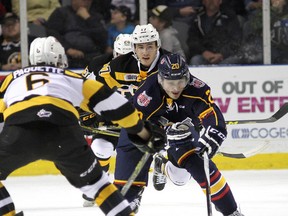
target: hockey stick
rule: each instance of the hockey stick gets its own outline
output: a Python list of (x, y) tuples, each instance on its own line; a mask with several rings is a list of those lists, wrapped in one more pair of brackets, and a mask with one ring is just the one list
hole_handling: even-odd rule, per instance
[(284, 116), (288, 111), (288, 102), (285, 102), (282, 107), (275, 113), (270, 117), (265, 119), (247, 120), (238, 120), (226, 121), (226, 124), (229, 125), (246, 124), (263, 123), (272, 123), (278, 120)]
[[(237, 153), (233, 153), (222, 151), (220, 151), (216, 154), (218, 154), (225, 157), (240, 159), (247, 158), (255, 155), (262, 151), (267, 147), (269, 143), (266, 142), (265, 144), (261, 146), (246, 152)], [(84, 130), (92, 133), (106, 135), (110, 136), (119, 137), (120, 133), (121, 132), (113, 131), (112, 130), (112, 129), (116, 129), (114, 130), (121, 129), (117, 127), (106, 127), (93, 128), (85, 126), (81, 126)], [(107, 129), (111, 129), (111, 130), (107, 130)]]
[(269, 141), (265, 141), (265, 144), (261, 145), (256, 148), (253, 149), (246, 152), (238, 153), (233, 153), (225, 152), (220, 150), (217, 154), (218, 154), (225, 157), (240, 159), (251, 157), (261, 152), (267, 148), (270, 142)]
[[(148, 160), (150, 156), (150, 153), (146, 152), (144, 154), (136, 166), (133, 172), (122, 189), (121, 192), (121, 193), (124, 197), (125, 195), (137, 177), (141, 171), (145, 164)], [(120, 135), (120, 131), (118, 131), (122, 128), (110, 126), (109, 127), (105, 126), (100, 127), (96, 128), (93, 128), (81, 125), (82, 129), (84, 129), (84, 130), (92, 133), (106, 135), (110, 136), (119, 137)], [(151, 147), (153, 145), (151, 141), (147, 145)]]
[(206, 178), (206, 196), (207, 212), (208, 216), (212, 216), (212, 211), (211, 196), (210, 179), (210, 173), (209, 164), (209, 160), (207, 152), (205, 151), (203, 154), (204, 166), (204, 170)]
[(118, 126), (114, 127), (112, 126), (106, 127), (108, 126), (103, 126), (96, 128), (89, 127), (87, 126), (81, 125), (81, 128), (85, 131), (92, 133), (106, 135), (115, 137), (119, 137), (120, 135), (120, 129), (122, 128), (116, 127)]
[[(150, 153), (146, 152), (144, 154), (136, 166), (133, 172), (122, 189), (121, 192), (122, 195), (125, 196), (127, 192), (139, 174), (146, 163), (150, 156)], [(152, 142), (149, 142), (148, 146), (152, 146)]]
[[(285, 102), (282, 107), (270, 117), (265, 119), (245, 120), (231, 120), (224, 122), (228, 125), (246, 124), (265, 123), (272, 123), (278, 120), (288, 113), (288, 102)], [(85, 130), (89, 132), (102, 134), (114, 136), (119, 136), (118, 130), (120, 131), (121, 128), (117, 126), (103, 126), (96, 128), (92, 128), (87, 126), (81, 125), (81, 127)]]
[[(279, 110), (270, 117), (265, 119), (247, 120), (232, 120), (226, 121), (226, 124), (229, 125), (246, 124), (265, 123), (272, 123), (278, 120), (288, 113), (288, 102), (287, 102), (283, 104), (283, 105)], [(98, 134), (110, 135), (111, 136), (119, 137), (120, 132), (117, 132), (122, 128), (115, 126), (102, 126), (97, 128), (93, 128), (82, 125), (80, 126), (86, 131)]]

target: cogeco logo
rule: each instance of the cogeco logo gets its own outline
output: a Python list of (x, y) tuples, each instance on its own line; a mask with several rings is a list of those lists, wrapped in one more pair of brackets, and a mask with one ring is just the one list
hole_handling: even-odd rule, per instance
[(288, 138), (288, 128), (282, 127), (278, 128), (274, 127), (272, 128), (246, 128), (232, 129), (231, 134), (233, 139), (246, 139), (250, 138), (255, 139), (261, 138), (259, 139), (268, 138)]

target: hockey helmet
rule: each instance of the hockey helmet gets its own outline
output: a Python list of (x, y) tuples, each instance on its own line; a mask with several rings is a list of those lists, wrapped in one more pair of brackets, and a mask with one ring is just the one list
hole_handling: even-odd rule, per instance
[(171, 80), (175, 80), (182, 79), (183, 77), (187, 79), (187, 83), (190, 77), (190, 73), (189, 70), (188, 65), (185, 60), (181, 55), (173, 53), (171, 53), (169, 54), (163, 55), (160, 59), (158, 66), (158, 74), (159, 78)]
[(132, 51), (131, 40), (131, 35), (129, 34), (119, 34), (116, 38), (114, 42), (114, 46), (113, 53), (114, 58), (120, 55), (123, 55), (128, 53)]
[(137, 25), (134, 30), (132, 34), (132, 48), (134, 48), (134, 45), (137, 44), (143, 43), (147, 43), (155, 41), (157, 42), (157, 46), (160, 47), (161, 45), (159, 34), (155, 28), (150, 23), (146, 25)]
[(34, 39), (30, 46), (30, 51), (29, 55), (30, 63), (33, 65), (43, 64), (52, 65), (59, 67), (64, 68), (68, 67), (67, 57), (65, 53), (65, 51), (63, 47), (60, 43), (55, 37), (50, 36), (48, 37), (39, 38)]

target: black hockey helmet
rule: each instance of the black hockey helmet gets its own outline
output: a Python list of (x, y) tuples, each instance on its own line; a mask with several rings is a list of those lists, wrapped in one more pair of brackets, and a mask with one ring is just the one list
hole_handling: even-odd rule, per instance
[(164, 55), (163, 55), (160, 60), (158, 66), (158, 72), (159, 76), (163, 79), (174, 80), (182, 79), (183, 77), (187, 79), (187, 81), (189, 80), (190, 76), (188, 65), (185, 60), (181, 55), (173, 53), (168, 54)]

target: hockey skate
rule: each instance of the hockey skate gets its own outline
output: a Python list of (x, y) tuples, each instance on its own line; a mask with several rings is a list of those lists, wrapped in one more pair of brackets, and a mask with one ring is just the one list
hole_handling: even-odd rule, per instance
[(165, 185), (167, 182), (167, 178), (164, 172), (164, 167), (168, 160), (166, 158), (159, 154), (156, 154), (154, 159), (154, 163), (153, 180), (153, 185), (156, 190), (160, 191), (164, 189)]
[(84, 200), (83, 205), (83, 207), (93, 207), (95, 204), (95, 200), (87, 197), (84, 193), (82, 196)]
[(133, 212), (136, 214), (138, 213), (141, 202), (143, 192), (144, 190), (144, 186), (139, 192), (137, 196), (134, 200), (130, 202), (130, 206)]
[(24, 215), (23, 211), (16, 213), (15, 216), (24, 216)]

